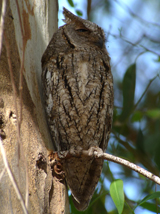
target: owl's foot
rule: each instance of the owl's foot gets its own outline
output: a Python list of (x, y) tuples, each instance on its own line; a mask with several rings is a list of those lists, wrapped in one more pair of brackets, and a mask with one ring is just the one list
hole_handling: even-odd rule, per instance
[(93, 147), (93, 146), (89, 148), (88, 151), (88, 156), (92, 156), (91, 157), (93, 156), (99, 158), (102, 156), (103, 156), (103, 150), (102, 149), (98, 147)]
[(88, 156), (89, 157), (101, 158), (103, 155), (104, 154), (102, 149), (96, 146), (93, 146), (91, 147), (87, 150), (83, 150), (82, 147), (78, 146), (79, 147), (74, 148), (76, 147), (71, 147), (70, 150), (64, 151), (59, 151), (58, 153), (58, 157), (61, 159), (68, 159), (74, 157)]
[(62, 180), (66, 177), (65, 176), (63, 169), (63, 165), (61, 159), (59, 157), (57, 152), (53, 152), (55, 153), (51, 153), (49, 156), (49, 161), (50, 161), (49, 163), (53, 171), (52, 170), (52, 175), (56, 177), (60, 180)]

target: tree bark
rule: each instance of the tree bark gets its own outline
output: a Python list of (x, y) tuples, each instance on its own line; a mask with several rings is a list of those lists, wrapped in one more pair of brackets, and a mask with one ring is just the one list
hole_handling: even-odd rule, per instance
[[(41, 57), (53, 34), (57, 29), (57, 22), (58, 4), (56, 0), (49, 1), (29, 0), (8, 0), (5, 14), (4, 31), (1, 57), (0, 60), (0, 134), (10, 168), (17, 184), (28, 212), (36, 214), (43, 213), (69, 213), (68, 196), (65, 181), (60, 181), (52, 175), (52, 171), (49, 164), (48, 155), (54, 148), (47, 126), (42, 100), (41, 73)], [(0, 213), (24, 213), (19, 199), (14, 189), (4, 165), (4, 161), (0, 151)], [(2, 10), (2, 0), (0, 0), (0, 5)]]

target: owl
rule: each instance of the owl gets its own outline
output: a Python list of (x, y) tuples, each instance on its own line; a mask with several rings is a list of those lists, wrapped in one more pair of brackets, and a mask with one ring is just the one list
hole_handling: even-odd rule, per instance
[[(43, 86), (46, 115), (51, 135), (53, 142), (56, 146), (57, 151), (71, 151), (72, 153), (90, 149), (104, 151), (107, 147), (108, 142), (111, 129), (113, 109), (113, 81), (110, 66), (110, 58), (105, 46), (105, 35), (103, 30), (96, 24), (76, 16), (63, 7), (64, 21), (66, 24), (59, 28), (52, 38), (42, 57), (42, 82)], [(63, 167), (65, 174), (65, 178), (71, 191), (74, 205), (79, 210), (83, 210), (87, 209), (90, 200), (100, 177), (103, 165), (103, 160), (94, 158), (92, 155), (88, 157), (73, 157), (63, 161)]]

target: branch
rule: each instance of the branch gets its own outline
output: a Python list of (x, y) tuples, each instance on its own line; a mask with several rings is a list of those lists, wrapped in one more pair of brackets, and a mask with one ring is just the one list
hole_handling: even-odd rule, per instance
[(115, 139), (119, 141), (121, 145), (125, 147), (125, 149), (126, 149), (133, 154), (133, 155), (136, 159), (136, 160), (140, 161), (143, 165), (145, 167), (149, 170), (153, 172), (154, 174), (158, 175), (159, 173), (159, 171), (155, 169), (154, 165), (153, 165), (150, 157), (148, 157), (146, 153), (142, 155), (142, 152), (138, 151), (134, 148), (132, 147), (134, 146), (132, 142), (132, 145), (131, 145), (127, 142), (118, 137), (116, 133), (113, 131), (112, 131), (115, 137)]
[(87, 16), (88, 20), (90, 20), (90, 16), (91, 8), (91, 3), (92, 1), (91, 0), (87, 0)]
[(103, 153), (101, 149), (101, 152), (98, 147), (98, 151), (97, 149), (93, 147), (93, 151), (92, 155), (89, 148), (89, 150), (82, 150), (79, 155), (79, 153), (77, 154), (75, 153), (74, 155), (72, 154), (68, 151), (58, 152), (58, 155), (60, 159), (68, 159), (74, 157), (78, 157), (87, 156), (89, 157), (94, 156), (96, 158), (100, 158), (102, 159), (111, 161), (121, 165), (126, 166), (126, 167), (131, 169), (139, 173), (148, 178), (156, 183), (160, 185), (160, 177), (159, 177), (135, 164), (132, 163), (122, 158), (116, 157), (118, 156), (111, 155), (107, 153)]
[(150, 22), (144, 19), (137, 14), (132, 11), (126, 4), (123, 4), (123, 7), (122, 4), (119, 2), (121, 1), (115, 0), (114, 1), (120, 5), (118, 6), (120, 6), (124, 9), (125, 8), (129, 13), (132, 17), (135, 17), (142, 22), (146, 23), (144, 24), (149, 24), (153, 25), (157, 27), (160, 27), (159, 23)]
[(137, 102), (134, 107), (134, 111), (138, 105), (146, 93), (149, 88), (151, 84), (158, 76), (158, 73), (155, 77), (150, 80), (146, 88), (141, 96)]
[(160, 177), (159, 177), (148, 171), (135, 164), (133, 164), (133, 163), (126, 160), (122, 158), (120, 158), (116, 156), (111, 155), (107, 153), (103, 153), (102, 157), (100, 158), (114, 162), (118, 164), (120, 164), (137, 172), (148, 178), (156, 183), (160, 185)]
[(17, 184), (13, 174), (10, 167), (8, 162), (7, 159), (6, 154), (2, 143), (1, 136), (0, 138), (0, 148), (4, 164), (10, 179), (13, 186), (17, 195), (18, 199), (19, 199), (23, 210), (25, 214), (28, 214), (28, 212), (25, 205), (23, 198)]
[(128, 53), (133, 46), (135, 47), (139, 47), (138, 46), (144, 49), (146, 53), (147, 52), (150, 52), (158, 56), (160, 56), (160, 55), (157, 51), (156, 53), (155, 51), (148, 48), (141, 44), (139, 43), (147, 36), (144, 34), (142, 34), (140, 38), (134, 43), (128, 40), (127, 38), (120, 34), (121, 35), (117, 35), (110, 33), (111, 36), (117, 39), (118, 38), (122, 39), (122, 40), (131, 45), (131, 47), (129, 47), (127, 51), (126, 49), (123, 55)]

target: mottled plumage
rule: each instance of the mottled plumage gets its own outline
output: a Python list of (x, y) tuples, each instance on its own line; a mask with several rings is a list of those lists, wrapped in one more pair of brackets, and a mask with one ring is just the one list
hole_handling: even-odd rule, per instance
[[(53, 36), (42, 58), (42, 81), (44, 88), (45, 105), (48, 123), (50, 128), (51, 134), (53, 141), (56, 145), (58, 151), (63, 151), (67, 150), (74, 151), (78, 151), (82, 149), (86, 150), (92, 147), (96, 149), (100, 148), (104, 151), (107, 147), (111, 128), (113, 108), (113, 83), (108, 54), (105, 45), (105, 36), (103, 30), (97, 25), (74, 15), (64, 8), (64, 15), (66, 24), (58, 29), (58, 30)], [(93, 194), (99, 179), (103, 165), (103, 160), (90, 157), (82, 157), (80, 158), (74, 157), (64, 161), (63, 165), (67, 182), (73, 196), (73, 201), (77, 210), (82, 210), (86, 209)]]

